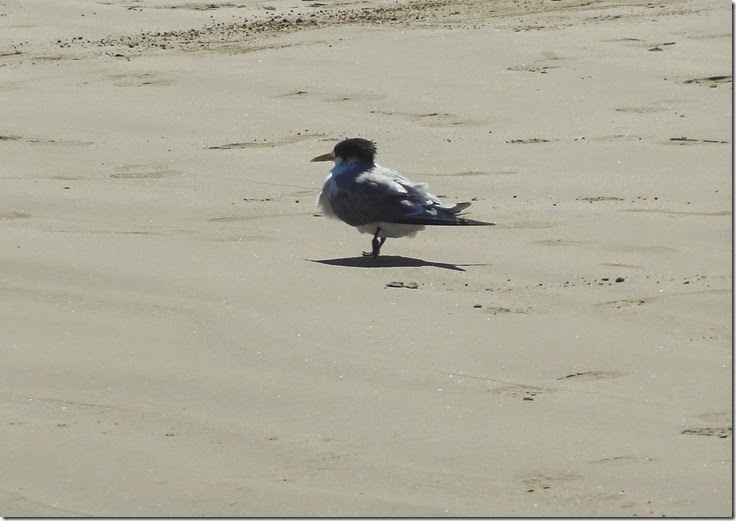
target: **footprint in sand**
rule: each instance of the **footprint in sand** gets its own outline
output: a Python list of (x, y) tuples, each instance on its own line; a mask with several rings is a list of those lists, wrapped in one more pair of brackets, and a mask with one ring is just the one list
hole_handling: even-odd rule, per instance
[(324, 134), (318, 133), (299, 133), (299, 134), (288, 136), (279, 139), (268, 141), (270, 140), (243, 142), (237, 142), (211, 146), (205, 148), (209, 150), (229, 150), (236, 149), (259, 148), (270, 148), (294, 144), (302, 141), (317, 138), (323, 138), (328, 137)]
[(561, 68), (558, 66), (532, 65), (521, 65), (517, 66), (507, 67), (507, 70), (514, 71), (530, 72), (534, 73), (547, 74), (548, 70), (552, 69)]
[(657, 461), (657, 458), (629, 455), (622, 455), (608, 458), (604, 458), (593, 460), (588, 460), (587, 463), (595, 465), (608, 465), (631, 464), (645, 464)]
[(303, 90), (297, 90), (285, 94), (277, 95), (272, 98), (276, 99), (279, 98), (300, 97), (306, 96), (311, 94), (307, 91)]
[(55, 139), (39, 139), (29, 138), (25, 140), (30, 144), (35, 145), (46, 145), (53, 146), (66, 147), (87, 146), (93, 144), (92, 142), (88, 141), (77, 140)]
[(725, 140), (709, 139), (699, 139), (686, 137), (673, 137), (668, 140), (664, 142), (664, 144), (679, 145), (693, 145), (722, 144), (727, 144), (730, 142)]
[(499, 170), (495, 171), (470, 171), (450, 173), (435, 173), (429, 174), (425, 173), (421, 174), (428, 177), (463, 177), (486, 176), (504, 176), (517, 174), (517, 171), (509, 170)]
[(181, 172), (163, 167), (159, 167), (148, 165), (122, 165), (114, 168), (114, 173), (109, 176), (113, 178), (124, 179), (156, 179), (180, 175)]
[(647, 105), (645, 106), (631, 106), (619, 107), (614, 110), (618, 112), (629, 113), (641, 114), (654, 113), (665, 112), (669, 110), (669, 108), (664, 106), (658, 105)]
[(520, 477), (520, 480), (526, 491), (530, 493), (548, 490), (555, 488), (565, 483), (580, 480), (582, 476), (575, 473), (560, 473), (556, 474), (550, 473), (538, 474), (531, 474)]
[(410, 114), (409, 117), (420, 125), (428, 127), (470, 126), (474, 127), (484, 125), (484, 122), (475, 120), (462, 116), (456, 114), (432, 112), (430, 113), (418, 113)]
[(0, 58), (12, 57), (13, 56), (18, 56), (22, 54), (20, 50), (14, 49), (0, 49)]
[(723, 438), (728, 438), (732, 437), (732, 427), (706, 427), (702, 428), (694, 428), (682, 430), (681, 434), (687, 435), (704, 436)]
[(0, 135), (0, 142), (21, 142), (33, 145), (37, 145), (66, 146), (70, 147), (77, 146), (85, 146), (93, 144), (92, 142), (77, 140), (54, 139), (44, 138), (32, 138), (15, 135)]
[(653, 213), (673, 215), (692, 216), (714, 217), (731, 216), (732, 212), (729, 210), (725, 210), (713, 212), (693, 212), (658, 209), (633, 208), (631, 209), (623, 209), (622, 212), (633, 213)]
[(577, 197), (575, 201), (582, 201), (591, 203), (593, 202), (616, 201), (623, 201), (624, 199), (620, 197), (612, 196), (589, 196), (587, 197)]
[(508, 144), (533, 144), (548, 143), (554, 141), (558, 141), (558, 139), (534, 138), (529, 138), (525, 139), (512, 139), (505, 142)]
[(714, 88), (728, 83), (732, 83), (732, 75), (717, 75), (708, 77), (700, 78), (694, 78), (682, 81), (686, 84), (691, 84), (709, 87)]
[[(351, 101), (375, 101), (385, 99), (386, 96), (368, 92), (345, 92), (347, 93), (326, 97), (322, 97), (323, 102), (336, 103)], [(274, 99), (285, 98), (307, 97), (312, 98), (314, 94), (305, 90), (298, 90), (274, 96), (273, 97)]]
[(313, 215), (311, 212), (307, 213), (303, 212), (299, 213), (293, 212), (295, 213), (283, 213), (264, 215), (240, 215), (220, 217), (215, 217), (207, 219), (207, 222), (220, 223), (225, 223), (244, 222), (265, 219), (279, 219), (288, 217), (292, 217)]
[(582, 372), (576, 372), (557, 378), (557, 380), (565, 380), (584, 381), (608, 379), (618, 378), (627, 375), (625, 373), (614, 371), (584, 371)]
[(168, 86), (174, 83), (172, 80), (167, 79), (155, 74), (147, 73), (140, 73), (138, 74), (115, 74), (106, 76), (108, 79), (112, 80), (113, 85), (120, 87), (134, 87), (157, 86)]
[(155, 6), (158, 9), (180, 9), (198, 11), (207, 11), (225, 8), (238, 8), (243, 6), (231, 2), (215, 3), (210, 1), (205, 3), (200, 3), (192, 2), (179, 4)]
[(524, 64), (515, 66), (507, 67), (507, 70), (513, 71), (538, 73), (543, 74), (547, 74), (549, 70), (560, 68), (558, 65), (548, 65), (549, 62), (556, 62), (564, 60), (566, 59), (553, 52), (542, 52), (542, 57), (536, 60), (531, 64)]
[(600, 263), (600, 266), (612, 267), (617, 268), (640, 269), (644, 269), (644, 266), (640, 265), (631, 264), (623, 263), (617, 263), (614, 262), (610, 263)]
[(552, 228), (558, 225), (554, 222), (536, 221), (514, 221), (516, 222), (497, 223), (496, 229), (513, 229), (517, 230), (528, 229), (541, 229)]
[(645, 298), (638, 298), (610, 301), (595, 304), (595, 308), (612, 309), (618, 309), (641, 306), (650, 302), (654, 300), (655, 297), (647, 297)]
[(507, 384), (487, 390), (492, 395), (502, 396), (515, 399), (519, 399), (526, 402), (530, 402), (535, 401), (536, 397), (554, 391), (552, 390), (539, 387), (519, 384)]
[(337, 102), (356, 101), (375, 101), (385, 99), (386, 96), (369, 93), (347, 93), (342, 95), (326, 98), (325, 97), (325, 101), (333, 103)]
[(605, 250), (621, 253), (670, 253), (677, 252), (677, 249), (665, 246), (655, 245), (640, 246), (638, 245), (631, 245), (629, 246), (606, 247)]
[(12, 220), (29, 218), (32, 216), (28, 213), (23, 211), (8, 211), (4, 212), (0, 212), (0, 220)]
[(389, 111), (373, 110), (370, 113), (395, 117), (397, 116), (405, 118), (415, 122), (419, 125), (425, 127), (441, 127), (464, 126), (476, 127), (486, 125), (486, 121), (474, 120), (457, 114), (436, 112), (420, 113), (405, 113)]
[(579, 241), (575, 240), (555, 239), (545, 239), (543, 240), (539, 240), (531, 241), (531, 244), (536, 244), (544, 246), (564, 246), (562, 247), (575, 246), (585, 244), (592, 241)]
[(483, 311), (495, 315), (518, 314), (527, 314), (531, 311), (530, 308), (512, 308), (501, 306), (490, 306), (486, 307), (483, 307)]
[(729, 410), (729, 412), (709, 412), (701, 414), (697, 416), (698, 419), (709, 423), (728, 424), (732, 423), (732, 414)]
[(643, 137), (635, 135), (625, 134), (616, 134), (614, 135), (610, 135), (593, 137), (586, 139), (584, 138), (580, 139), (576, 139), (576, 141), (582, 141), (608, 142), (629, 141), (642, 141)]

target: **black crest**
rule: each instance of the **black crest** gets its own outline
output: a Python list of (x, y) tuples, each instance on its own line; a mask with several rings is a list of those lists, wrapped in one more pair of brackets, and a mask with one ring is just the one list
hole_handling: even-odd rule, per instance
[(373, 163), (377, 150), (376, 145), (371, 141), (361, 138), (351, 138), (339, 142), (334, 148), (334, 152), (335, 156), (345, 159), (345, 160), (354, 158), (367, 163)]

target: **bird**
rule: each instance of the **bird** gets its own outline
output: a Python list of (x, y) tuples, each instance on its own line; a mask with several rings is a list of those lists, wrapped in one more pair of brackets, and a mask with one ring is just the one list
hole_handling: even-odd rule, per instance
[(313, 158), (311, 162), (334, 161), (334, 166), (330, 172), (318, 197), (317, 203), (324, 216), (341, 220), (361, 232), (373, 235), (371, 251), (363, 251), (363, 256), (378, 257), (387, 238), (412, 237), (427, 226), (491, 226), (495, 224), (461, 217), (461, 212), (470, 206), (470, 201), (447, 205), (442, 203), (438, 197), (428, 192), (428, 183), (415, 183), (397, 171), (381, 166), (375, 162), (377, 147), (373, 141), (357, 137), (343, 140), (337, 143), (332, 151)]

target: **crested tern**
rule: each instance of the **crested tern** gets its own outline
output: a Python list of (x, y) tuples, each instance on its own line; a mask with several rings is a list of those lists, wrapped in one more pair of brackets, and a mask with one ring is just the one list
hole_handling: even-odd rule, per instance
[(334, 161), (335, 164), (327, 178), (318, 199), (318, 205), (325, 216), (339, 219), (365, 233), (373, 234), (372, 251), (364, 251), (362, 255), (377, 258), (387, 238), (412, 237), (428, 225), (473, 226), (488, 226), (496, 224), (459, 217), (462, 211), (470, 206), (471, 202), (463, 202), (452, 205), (443, 204), (437, 197), (427, 191), (428, 183), (415, 183), (400, 173), (375, 163), (377, 148), (373, 142), (362, 138), (350, 138), (337, 143), (332, 152), (315, 157), (311, 161)]

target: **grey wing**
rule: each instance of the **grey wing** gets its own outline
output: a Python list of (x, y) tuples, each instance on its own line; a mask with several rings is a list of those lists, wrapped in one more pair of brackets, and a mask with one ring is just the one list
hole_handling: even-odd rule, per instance
[(334, 180), (334, 191), (330, 196), (330, 203), (334, 214), (347, 223), (356, 226), (376, 222), (385, 222), (409, 224), (463, 224), (463, 219), (456, 216), (471, 203), (461, 203), (454, 205), (445, 205), (435, 196), (429, 193), (425, 183), (414, 183), (397, 172), (377, 166), (372, 170), (351, 179)]
[(369, 183), (354, 183), (350, 185), (343, 183), (337, 184), (327, 197), (333, 214), (351, 226), (357, 226), (377, 222), (392, 222), (396, 219), (400, 218), (403, 212), (402, 198), (387, 190), (381, 185)]
[(405, 199), (411, 203), (412, 211), (402, 215), (394, 222), (412, 224), (439, 225), (466, 224), (472, 222), (460, 218), (461, 212), (470, 206), (471, 202), (464, 202), (453, 204), (445, 204), (436, 196), (428, 192), (428, 183), (415, 183), (398, 172), (381, 167), (381, 173), (399, 185), (406, 193)]

